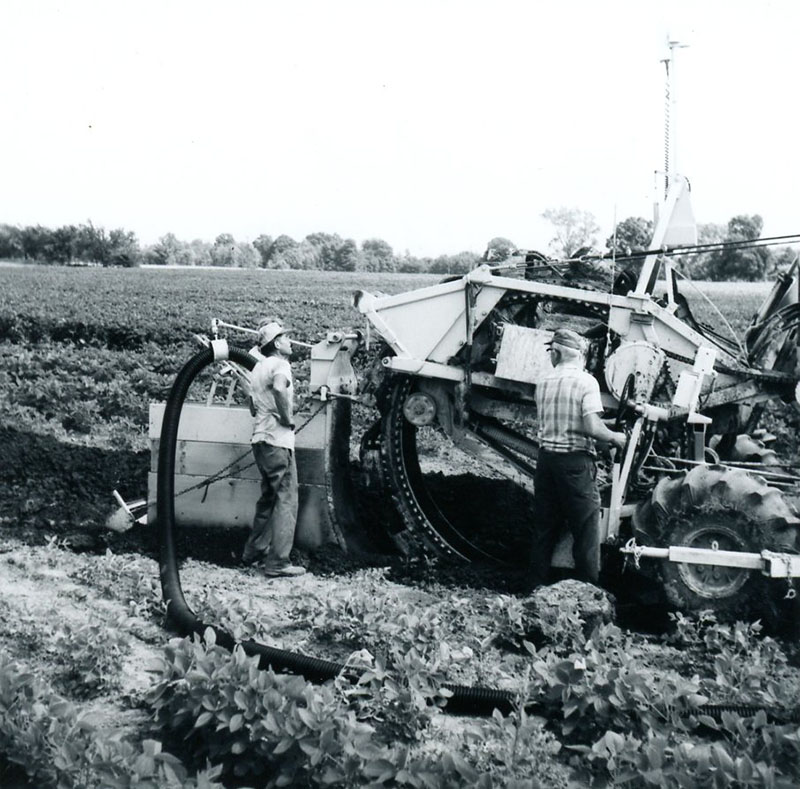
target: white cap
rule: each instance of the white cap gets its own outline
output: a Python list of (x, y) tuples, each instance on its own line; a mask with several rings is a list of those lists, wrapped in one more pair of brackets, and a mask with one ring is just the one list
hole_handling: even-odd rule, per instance
[(258, 331), (258, 345), (261, 347), (273, 341), (280, 335), (285, 333), (286, 331), (280, 323), (273, 321), (261, 326)]

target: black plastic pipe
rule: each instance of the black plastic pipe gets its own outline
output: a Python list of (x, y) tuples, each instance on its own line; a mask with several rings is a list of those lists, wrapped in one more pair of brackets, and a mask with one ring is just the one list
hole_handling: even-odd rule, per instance
[[(180, 371), (172, 387), (165, 407), (160, 437), (157, 474), (157, 525), (159, 536), (159, 567), (163, 599), (167, 605), (168, 623), (182, 635), (203, 634), (208, 626), (215, 632), (217, 643), (231, 651), (237, 643), (231, 634), (219, 627), (205, 623), (193, 612), (187, 603), (181, 586), (175, 544), (174, 476), (178, 429), (182, 407), (190, 386), (199, 373), (209, 365), (225, 357), (251, 371), (257, 361), (245, 350), (229, 346), (219, 357), (212, 346), (201, 351), (189, 360)], [(307, 656), (248, 640), (240, 644), (247, 655), (259, 657), (259, 668), (271, 667), (274, 671), (301, 675), (311, 682), (325, 682), (353, 669), (341, 663)], [(515, 696), (510, 692), (488, 688), (456, 685), (445, 685), (453, 694), (446, 707), (448, 711), (469, 714), (491, 714), (496, 707), (506, 714), (512, 709)]]
[[(157, 473), (157, 526), (159, 534), (159, 567), (163, 599), (167, 605), (168, 623), (183, 635), (202, 634), (210, 626), (215, 633), (217, 643), (232, 651), (237, 642), (232, 635), (220, 627), (204, 623), (188, 606), (182, 590), (175, 547), (174, 484), (178, 428), (181, 412), (189, 387), (200, 372), (215, 361), (228, 359), (251, 371), (257, 361), (245, 350), (220, 343), (198, 353), (184, 365), (173, 384), (165, 407), (160, 437)], [(307, 656), (248, 640), (240, 643), (246, 654), (259, 657), (259, 668), (264, 669), (271, 667), (275, 672), (298, 674), (313, 682), (323, 682), (352, 672), (353, 668), (341, 663)], [(513, 711), (516, 695), (509, 691), (482, 687), (446, 684), (445, 688), (452, 692), (444, 710), (458, 714), (491, 715), (495, 708), (506, 714)], [(717, 719), (726, 711), (753, 716), (762, 709), (773, 717), (781, 716), (781, 711), (755, 706), (733, 705), (704, 705), (699, 712)], [(545, 708), (537, 704), (530, 704), (525, 707), (531, 712), (546, 712)], [(800, 716), (798, 709), (789, 714), (789, 720), (798, 720)]]

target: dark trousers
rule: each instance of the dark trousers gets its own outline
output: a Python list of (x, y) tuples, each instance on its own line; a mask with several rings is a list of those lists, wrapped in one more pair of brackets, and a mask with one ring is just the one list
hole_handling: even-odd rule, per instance
[(293, 545), (298, 511), (298, 486), (295, 455), (294, 451), (260, 442), (252, 445), (252, 450), (261, 475), (261, 495), (258, 501), (250, 535), (245, 545), (242, 558), (245, 563), (266, 559), (277, 564), (286, 564)]
[(535, 488), (534, 500), (535, 518), (533, 529), (529, 584), (531, 588), (547, 582), (554, 549), (559, 539), (567, 528), (573, 535), (573, 556), (578, 577), (595, 584), (599, 576), (599, 528), (600, 500), (596, 482), (596, 465), (593, 457), (583, 452), (557, 453), (540, 449), (534, 480)]

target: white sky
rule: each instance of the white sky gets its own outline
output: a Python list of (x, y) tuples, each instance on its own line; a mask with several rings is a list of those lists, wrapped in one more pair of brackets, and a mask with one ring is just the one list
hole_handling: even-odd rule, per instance
[(506, 236), (520, 247), (546, 250), (552, 229), (540, 216), (545, 209), (563, 206), (592, 211), (601, 226), (600, 248), (616, 220), (635, 215), (651, 218), (655, 178), (664, 161), (664, 65), (667, 36), (691, 45), (675, 52), (674, 160), (691, 181), (697, 221), (726, 223), (736, 213), (761, 213), (766, 235), (800, 233), (796, 192), (800, 179), (797, 88), (800, 5), (796, 0), (703, 2), (594, 1), (308, 0), (268, 2), (0, 0), (0, 222), (49, 226), (87, 222), (132, 230), (147, 244), (169, 231), (186, 241), (230, 232), (239, 240), (284, 233), (298, 239), (319, 230), (357, 239), (382, 237), (400, 254), (433, 255), (482, 250), (493, 236)]

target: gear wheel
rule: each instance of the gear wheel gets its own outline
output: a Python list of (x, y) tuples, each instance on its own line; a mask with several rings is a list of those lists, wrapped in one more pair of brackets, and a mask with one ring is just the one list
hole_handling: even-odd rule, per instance
[[(639, 506), (634, 521), (637, 531), (645, 533), (647, 541), (663, 547), (678, 545), (697, 548), (757, 552), (765, 549), (797, 552), (800, 519), (778, 490), (769, 487), (762, 478), (744, 470), (718, 465), (700, 465), (677, 477), (662, 479), (656, 486), (649, 501)], [(738, 568), (659, 561), (658, 568), (665, 595), (669, 603), (682, 611), (711, 609), (724, 618), (744, 617), (770, 614), (765, 578), (756, 571)]]
[(445, 474), (440, 468), (427, 466), (431, 451), (423, 439), (431, 427), (417, 427), (406, 418), (404, 406), (416, 383), (415, 379), (398, 377), (386, 398), (381, 427), (380, 455), (383, 475), (406, 530), (395, 537), (401, 550), (407, 552), (400, 541), (407, 540), (409, 553), (419, 549), (428, 554), (436, 554), (451, 560), (503, 565), (524, 561), (529, 552), (527, 493), (511, 481), (476, 473), (460, 466), (465, 457), (452, 446), (449, 438), (439, 435), (433, 440), (448, 454), (451, 471)]

